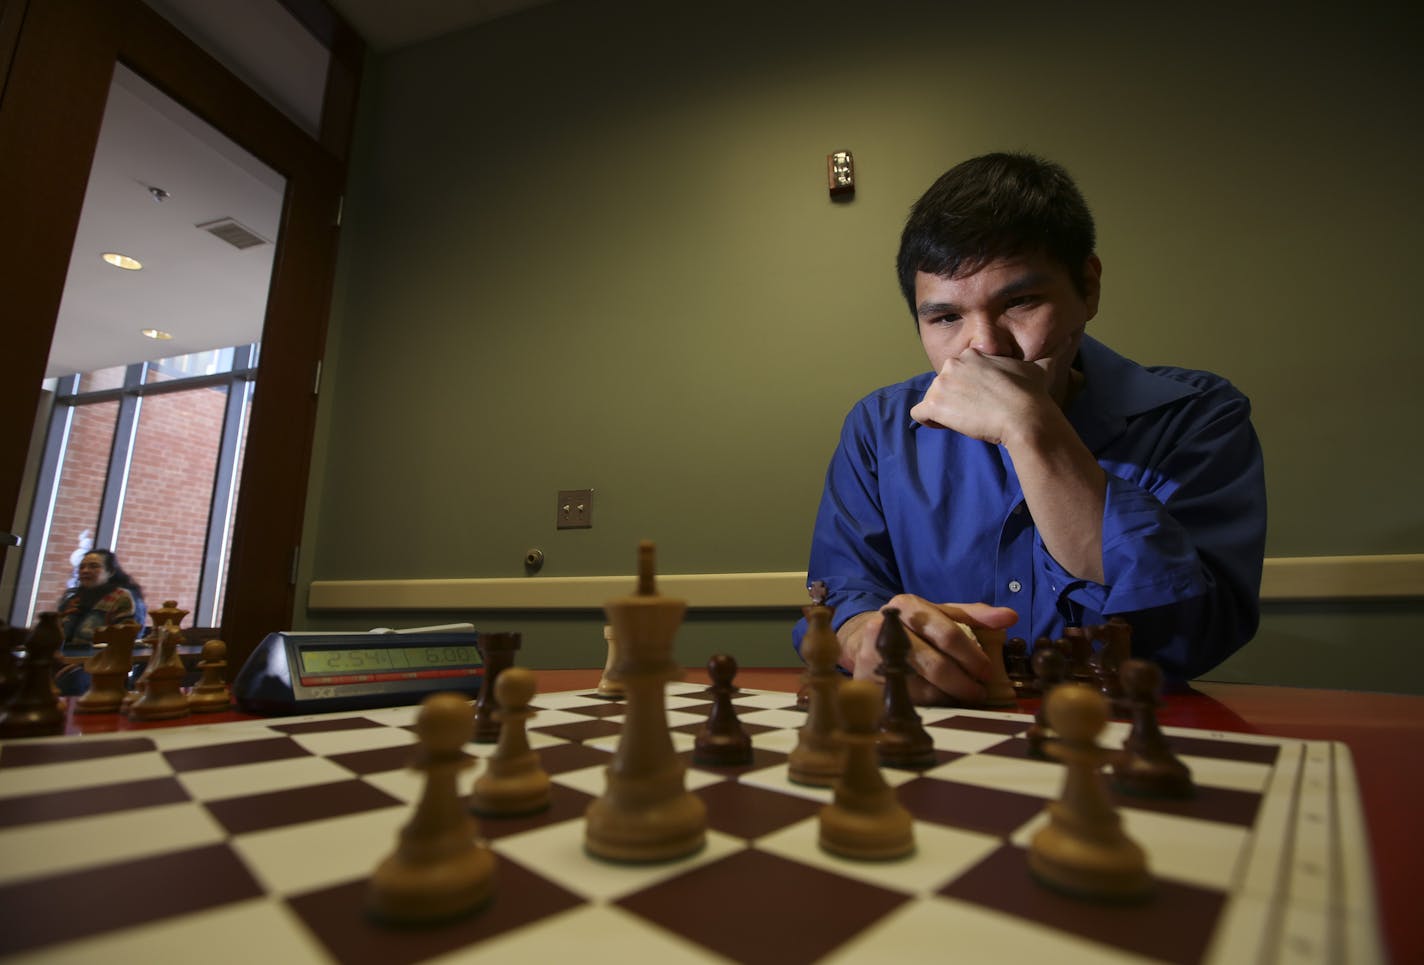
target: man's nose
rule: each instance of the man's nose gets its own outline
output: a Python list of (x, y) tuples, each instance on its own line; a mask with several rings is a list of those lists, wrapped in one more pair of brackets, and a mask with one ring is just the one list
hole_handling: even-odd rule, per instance
[(984, 355), (1019, 358), (1019, 346), (1004, 326), (1002, 318), (985, 314), (974, 316), (971, 320), (971, 328), (969, 346)]

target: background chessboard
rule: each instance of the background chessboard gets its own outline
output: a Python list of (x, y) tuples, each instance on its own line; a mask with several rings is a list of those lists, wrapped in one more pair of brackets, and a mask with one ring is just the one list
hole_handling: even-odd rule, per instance
[[(0, 744), (0, 953), (46, 962), (317, 961), (400, 963), (430, 960), (804, 963), (969, 961), (1370, 962), (1383, 961), (1356, 782), (1345, 745), (1167, 728), (1173, 746), (1193, 771), (1199, 794), (1186, 802), (1117, 797), (1126, 830), (1145, 847), (1159, 889), (1145, 905), (1088, 904), (1043, 889), (1027, 873), (1025, 847), (1062, 785), (1061, 765), (1026, 758), (1025, 715), (923, 708), (940, 763), (926, 772), (884, 771), (916, 821), (917, 852), (901, 862), (861, 863), (831, 857), (817, 848), (817, 812), (831, 792), (790, 784), (785, 760), (805, 719), (788, 693), (742, 690), (735, 703), (756, 750), (752, 765), (729, 769), (690, 767), (686, 784), (708, 803), (707, 848), (674, 864), (631, 866), (601, 862), (582, 851), (583, 810), (604, 789), (604, 769), (617, 742), (623, 706), (582, 691), (539, 694), (529, 737), (554, 781), (554, 804), (540, 816), (479, 821), (499, 859), (497, 899), (476, 917), (429, 929), (388, 929), (363, 917), (365, 879), (392, 847), (421, 790), (421, 776), (409, 769), (415, 707)], [(667, 689), (674, 745), (687, 758), (711, 703), (703, 685), (678, 683)], [(1113, 723), (1104, 741), (1119, 746), (1127, 725)], [(493, 746), (471, 744), (470, 753), (487, 757)]]

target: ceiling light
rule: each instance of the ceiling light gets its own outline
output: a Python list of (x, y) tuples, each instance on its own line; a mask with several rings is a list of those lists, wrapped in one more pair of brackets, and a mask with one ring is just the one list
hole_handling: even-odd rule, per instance
[(101, 255), (102, 259), (109, 264), (122, 269), (129, 270), (139, 270), (144, 266), (137, 260), (124, 254), (113, 252), (106, 252)]
[(151, 339), (158, 340), (170, 340), (173, 338), (172, 334), (164, 331), (153, 328), (141, 329), (141, 334)]

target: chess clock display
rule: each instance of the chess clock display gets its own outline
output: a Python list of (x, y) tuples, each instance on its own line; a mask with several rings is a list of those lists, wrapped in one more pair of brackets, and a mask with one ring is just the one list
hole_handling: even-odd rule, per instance
[(318, 713), (417, 703), (432, 692), (451, 691), (477, 695), (483, 675), (477, 632), (466, 631), (387, 634), (357, 633), (308, 633), (287, 631), (269, 634), (246, 662), (234, 682), (233, 691), (239, 705), (246, 712), (269, 715)]

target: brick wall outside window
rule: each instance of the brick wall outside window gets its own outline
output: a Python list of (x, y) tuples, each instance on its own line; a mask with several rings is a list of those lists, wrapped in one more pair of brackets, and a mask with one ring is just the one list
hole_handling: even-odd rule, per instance
[(119, 405), (114, 401), (74, 407), (68, 441), (60, 472), (55, 502), (36, 595), (36, 612), (53, 609), (73, 578), (77, 561), (71, 562), (71, 555), (91, 547), (100, 509)]
[[(191, 611), (195, 606), (203, 568), (209, 514), (228, 388), (220, 386), (146, 396), (141, 403), (120, 524), (114, 551), (123, 567), (141, 586), (150, 612), (168, 599)], [(45, 555), (41, 567), (36, 599), (36, 612), (53, 608), (73, 577), (72, 553), (92, 547), (113, 440), (118, 402), (104, 402), (76, 406), (62, 467)], [(194, 625), (190, 615), (183, 626)]]
[[(182, 608), (193, 611), (199, 590), (227, 390), (225, 386), (149, 396), (142, 400), (124, 505), (115, 552), (123, 566), (143, 588), (150, 612), (167, 600), (175, 600)], [(193, 625), (191, 616), (183, 625)]]

